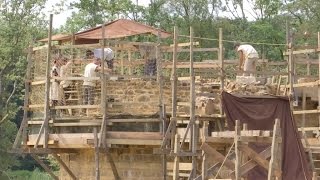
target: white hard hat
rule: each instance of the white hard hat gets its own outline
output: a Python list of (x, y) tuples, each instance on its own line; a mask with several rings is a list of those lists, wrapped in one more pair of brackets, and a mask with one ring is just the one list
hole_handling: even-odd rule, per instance
[(95, 49), (94, 52), (94, 57), (99, 58), (103, 60), (107, 60), (108, 61), (113, 59), (114, 57), (114, 55), (112, 49), (108, 48), (104, 48), (103, 51), (104, 49), (104, 58), (102, 58), (102, 49)]

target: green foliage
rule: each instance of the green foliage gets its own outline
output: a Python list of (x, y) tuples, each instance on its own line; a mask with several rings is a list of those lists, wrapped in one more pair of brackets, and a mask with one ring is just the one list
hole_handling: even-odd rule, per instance
[(18, 171), (8, 171), (4, 173), (3, 174), (0, 178), (2, 180), (27, 180), (25, 179), (32, 180), (50, 180), (53, 178), (50, 175), (42, 171), (41, 171), (37, 168), (33, 171), (20, 170)]
[(17, 131), (17, 124), (19, 124), (22, 118), (18, 112), (21, 111), (19, 106), (23, 105), (24, 79), (26, 63), (26, 55), (25, 50), (34, 38), (38, 38), (44, 31), (45, 24), (42, 20), (43, 16), (40, 11), (44, 8), (45, 0), (11, 0), (9, 1), (0, 1), (0, 24), (1, 22), (0, 31), (0, 158), (0, 171), (3, 172), (12, 166), (17, 164), (15, 157), (11, 154), (7, 153), (10, 149), (15, 138), (15, 135)]

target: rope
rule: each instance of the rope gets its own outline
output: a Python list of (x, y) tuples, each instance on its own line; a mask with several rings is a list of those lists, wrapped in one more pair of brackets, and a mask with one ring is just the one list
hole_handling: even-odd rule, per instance
[(233, 141), (233, 143), (228, 152), (224, 160), (219, 168), (219, 169), (215, 177), (213, 178), (216, 179), (220, 172), (224, 164), (227, 159), (228, 155), (230, 154), (231, 150), (233, 147), (235, 143)]
[[(276, 43), (266, 43), (256, 42), (258, 43), (252, 42), (242, 42), (231, 40), (222, 40), (223, 42), (234, 43), (236, 42), (250, 44), (263, 45), (278, 46), (286, 46), (286, 44)], [(192, 37), (195, 39), (207, 40), (214, 41), (219, 41), (219, 39), (208, 38), (198, 37)], [(186, 35), (179, 35), (179, 37), (185, 37), (190, 38), (190, 36)]]

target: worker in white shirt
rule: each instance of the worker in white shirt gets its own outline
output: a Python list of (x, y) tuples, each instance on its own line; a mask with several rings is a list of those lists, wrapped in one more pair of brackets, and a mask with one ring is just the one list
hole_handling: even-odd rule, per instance
[[(94, 93), (96, 84), (96, 80), (93, 80), (89, 78), (97, 77), (99, 71), (102, 71), (101, 64), (102, 60), (111, 55), (110, 54), (111, 52), (113, 57), (113, 53), (111, 49), (109, 48), (107, 48), (111, 50), (107, 50), (109, 51), (104, 50), (104, 57), (102, 57), (102, 49), (98, 49), (94, 50), (94, 57), (91, 63), (87, 64), (85, 68), (84, 77), (88, 79), (86, 79), (84, 80), (83, 87), (83, 104), (86, 105), (93, 105), (94, 103)], [(110, 73), (112, 70), (106, 67), (105, 68), (104, 72), (106, 73)]]
[[(250, 76), (254, 75), (250, 72), (254, 72), (256, 69), (256, 62), (259, 57), (258, 53), (257, 52), (254, 48), (253, 46), (247, 44), (241, 45), (239, 44), (241, 43), (236, 43), (234, 46), (235, 50), (238, 52), (239, 56), (239, 70), (241, 70), (245, 71), (243, 75), (246, 76), (250, 75)], [(246, 73), (246, 71), (250, 71), (249, 73)]]

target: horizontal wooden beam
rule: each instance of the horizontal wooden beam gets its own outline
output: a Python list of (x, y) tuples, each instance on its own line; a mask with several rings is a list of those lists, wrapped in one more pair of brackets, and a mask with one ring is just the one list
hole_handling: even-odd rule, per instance
[[(317, 49), (305, 49), (301, 50), (298, 50), (292, 51), (293, 56), (294, 55), (301, 54), (305, 54), (314, 53), (320, 51)], [(289, 50), (288, 52), (284, 52), (283, 55), (289, 55), (290, 54)]]
[[(189, 171), (192, 170), (192, 163), (179, 163), (179, 170)], [(167, 165), (167, 169), (169, 170), (173, 170), (173, 168), (174, 164), (172, 162), (168, 162)]]
[[(125, 132), (113, 131), (111, 132), (107, 132), (107, 144), (112, 144), (145, 145), (160, 145), (162, 141), (162, 134), (157, 132)], [(93, 142), (94, 137), (93, 133), (64, 133), (60, 134), (49, 134), (49, 140), (53, 140), (57, 142), (49, 145), (49, 148), (92, 148), (93, 144), (91, 144), (91, 140)], [(27, 144), (31, 146), (35, 144), (37, 134), (29, 135), (29, 140)], [(40, 138), (39, 146), (43, 142)]]
[[(309, 82), (303, 83), (293, 84), (294, 89), (295, 88), (299, 88), (300, 86), (300, 88), (307, 87), (312, 87), (320, 85), (319, 81), (315, 81), (313, 82)], [(281, 88), (287, 87), (288, 89), (289, 85), (281, 85)]]
[[(204, 141), (208, 143), (221, 144), (232, 144), (234, 142), (234, 138), (230, 137), (205, 137)], [(240, 141), (248, 142), (265, 143), (271, 143), (272, 141), (272, 137), (260, 137), (256, 136), (258, 137), (240, 137)], [(281, 139), (278, 139), (278, 141), (281, 141)]]
[(301, 110), (297, 111), (298, 110), (294, 111), (293, 112), (294, 115), (303, 114), (313, 114), (320, 113), (320, 110)]
[(77, 153), (79, 152), (75, 149), (51, 149), (35, 148), (37, 149), (33, 148), (25, 147), (23, 148), (16, 149), (12, 149), (8, 152), (10, 153), (19, 154), (48, 154), (59, 153), (57, 154), (64, 153)]
[[(180, 47), (190, 46), (192, 44), (189, 42), (185, 42), (187, 43), (178, 43), (177, 46)], [(199, 45), (199, 42), (194, 42), (192, 43), (194, 47), (195, 46)], [(170, 47), (174, 47), (174, 44), (170, 44)]]
[(101, 108), (101, 105), (67, 105), (65, 106), (56, 106), (50, 108), (52, 109), (97, 109)]

